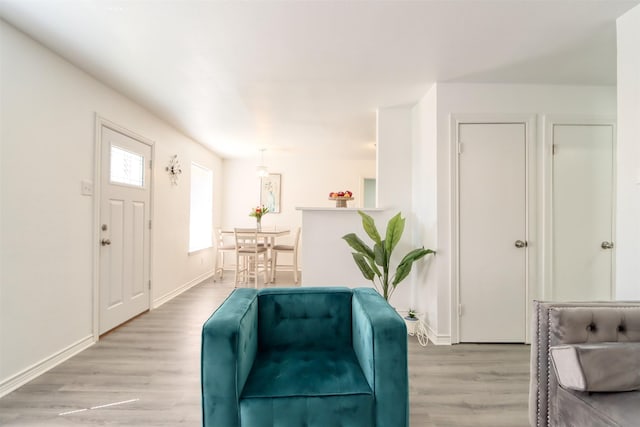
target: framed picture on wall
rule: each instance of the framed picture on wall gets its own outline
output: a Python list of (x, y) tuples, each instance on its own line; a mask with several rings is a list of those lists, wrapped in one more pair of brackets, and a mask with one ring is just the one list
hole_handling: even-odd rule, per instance
[(281, 209), (280, 205), (281, 201), (281, 174), (270, 174), (266, 177), (261, 178), (260, 203), (268, 208), (270, 213), (280, 213)]

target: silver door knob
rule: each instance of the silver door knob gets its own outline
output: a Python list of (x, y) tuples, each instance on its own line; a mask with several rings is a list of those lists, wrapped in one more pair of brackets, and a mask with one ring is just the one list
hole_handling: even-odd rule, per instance
[(604, 249), (612, 249), (614, 246), (613, 242), (611, 242), (603, 241), (601, 244), (601, 248)]
[(103, 246), (107, 246), (111, 244), (111, 243), (110, 239), (106, 238), (103, 238), (101, 241), (101, 245)]
[(515, 243), (515, 247), (518, 248), (522, 248), (527, 246), (527, 242), (525, 241), (520, 240), (516, 240)]

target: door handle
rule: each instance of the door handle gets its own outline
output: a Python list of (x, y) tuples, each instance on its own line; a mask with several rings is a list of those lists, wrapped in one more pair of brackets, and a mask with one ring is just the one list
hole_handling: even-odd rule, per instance
[(614, 247), (614, 243), (613, 242), (603, 241), (601, 244), (601, 248), (604, 249), (612, 249)]
[(525, 241), (520, 240), (516, 240), (515, 243), (515, 247), (518, 248), (523, 248), (528, 246), (527, 242)]
[(101, 245), (103, 246), (107, 246), (111, 244), (111, 243), (110, 239), (106, 238), (103, 238), (101, 241)]

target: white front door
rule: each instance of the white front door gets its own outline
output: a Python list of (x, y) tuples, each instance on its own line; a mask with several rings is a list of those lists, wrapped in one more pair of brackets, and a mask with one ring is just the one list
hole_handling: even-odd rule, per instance
[(459, 342), (524, 342), (526, 333), (527, 224), (526, 220), (527, 206), (527, 156), (526, 127), (524, 123), (464, 123), (459, 125), (459, 140), (461, 144), (459, 159), (459, 280)]
[(99, 334), (106, 332), (137, 315), (149, 309), (150, 249), (150, 236), (151, 146), (104, 126), (103, 126), (101, 132), (101, 189), (100, 230), (99, 323)]
[(552, 273), (552, 299), (560, 301), (581, 300), (608, 300), (612, 298), (613, 253), (614, 153), (614, 125), (577, 125), (553, 124), (553, 161), (552, 240), (553, 248)]

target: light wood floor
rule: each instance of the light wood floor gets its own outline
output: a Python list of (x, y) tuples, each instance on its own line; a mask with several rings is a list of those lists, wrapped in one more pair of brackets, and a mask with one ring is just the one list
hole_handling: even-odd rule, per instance
[[(232, 274), (227, 274), (224, 283), (204, 282), (155, 310), (139, 317), (110, 333), (93, 346), (0, 400), (0, 426), (85, 426), (102, 425), (125, 426), (201, 426), (200, 363), (200, 334), (202, 324), (233, 289)], [(409, 337), (410, 409), (411, 427), (456, 426), (527, 426), (528, 360), (530, 347), (523, 345), (495, 345), (419, 346), (415, 338)], [(279, 286), (292, 285), (292, 277), (283, 272)], [(112, 406), (89, 409), (117, 402), (128, 402)], [(64, 415), (58, 414), (78, 410), (84, 410)]]

